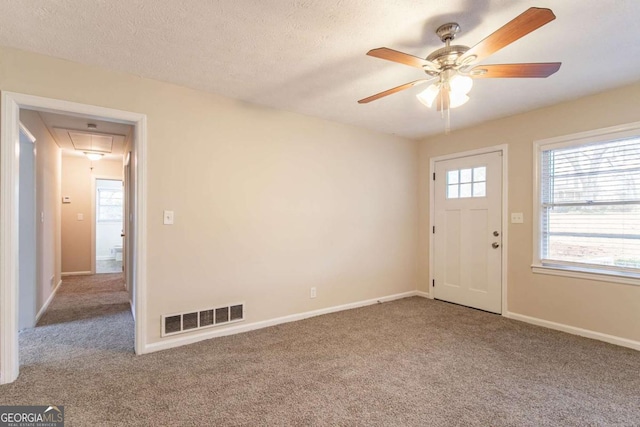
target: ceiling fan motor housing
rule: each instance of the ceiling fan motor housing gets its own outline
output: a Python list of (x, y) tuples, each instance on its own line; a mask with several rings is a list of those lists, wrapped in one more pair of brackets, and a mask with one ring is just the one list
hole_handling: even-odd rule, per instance
[(435, 51), (428, 56), (426, 60), (437, 64), (443, 69), (453, 68), (457, 66), (457, 61), (463, 54), (469, 50), (469, 47), (460, 45), (454, 45), (450, 46), (446, 46)]
[(437, 28), (436, 33), (443, 43), (445, 43), (445, 47), (439, 49), (431, 53), (426, 59), (428, 61), (437, 65), (439, 69), (435, 71), (427, 68), (425, 68), (425, 72), (430, 75), (435, 76), (439, 74), (442, 70), (454, 69), (459, 67), (458, 59), (467, 51), (469, 50), (469, 47), (460, 45), (450, 45), (450, 42), (455, 39), (456, 34), (460, 31), (459, 23), (451, 22), (442, 25)]
[(460, 25), (454, 22), (450, 22), (440, 26), (436, 29), (436, 33), (443, 43), (446, 43), (452, 41), (460, 30)]

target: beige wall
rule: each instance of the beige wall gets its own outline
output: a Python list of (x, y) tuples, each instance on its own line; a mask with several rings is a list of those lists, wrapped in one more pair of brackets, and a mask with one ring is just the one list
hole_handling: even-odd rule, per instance
[(426, 139), (420, 145), (420, 255), (419, 290), (428, 291), (429, 197), (429, 159), (436, 156), (502, 144), (508, 144), (508, 182), (509, 212), (524, 212), (525, 224), (508, 224), (508, 309), (512, 312), (625, 338), (640, 341), (640, 286), (620, 284), (537, 274), (532, 274), (530, 266), (533, 260), (532, 229), (533, 195), (533, 141), (558, 136), (638, 121), (640, 117), (640, 83), (615, 90), (500, 120), (490, 122), (446, 135)]
[[(160, 315), (244, 301), (248, 323), (417, 289), (418, 167), (416, 142), (291, 113), (260, 107), (181, 87), (1, 47), (0, 52), (0, 89), (61, 99), (143, 113), (148, 116), (148, 296), (148, 342), (160, 341)], [(162, 210), (175, 210), (175, 226), (162, 225)], [(317, 299), (309, 299), (309, 287), (317, 287)]]
[(40, 310), (60, 280), (60, 191), (61, 151), (48, 131), (37, 112), (26, 110), (20, 110), (20, 120), (36, 139), (35, 147), (36, 151), (36, 243), (37, 262), (36, 283), (37, 288), (36, 311)]
[[(640, 287), (628, 285), (532, 274), (532, 140), (638, 121), (639, 84), (424, 140), (419, 144), (399, 138), (285, 112), (268, 109), (164, 83), (0, 47), (0, 89), (145, 113), (148, 117), (148, 296), (148, 342), (160, 341), (160, 315), (244, 300), (250, 322), (417, 289), (428, 290), (429, 157), (505, 143), (509, 145), (509, 212), (525, 212), (525, 223), (509, 225), (508, 306), (513, 312), (639, 341)], [(175, 210), (174, 226), (162, 226), (162, 209)], [(309, 287), (318, 287), (318, 298), (309, 300)]]
[[(69, 196), (72, 203), (64, 203), (61, 210), (62, 242), (62, 273), (69, 273), (88, 272), (92, 271), (92, 231), (94, 223), (93, 213), (94, 187), (95, 177), (102, 178), (122, 179), (122, 160), (109, 160), (103, 159), (92, 162), (84, 156), (68, 155), (63, 152), (62, 159), (62, 196)], [(84, 219), (78, 221), (78, 214), (82, 214)]]

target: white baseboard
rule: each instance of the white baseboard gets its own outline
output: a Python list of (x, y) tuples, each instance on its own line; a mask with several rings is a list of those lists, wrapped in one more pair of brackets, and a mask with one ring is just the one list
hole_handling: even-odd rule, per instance
[(35, 323), (36, 325), (40, 319), (45, 312), (52, 301), (56, 293), (60, 287), (62, 283), (62, 280), (60, 280), (53, 290), (48, 298), (38, 312), (36, 316)]
[(247, 324), (241, 324), (223, 329), (208, 330), (190, 335), (167, 339), (162, 341), (145, 345), (144, 353), (150, 353), (190, 344), (201, 341), (217, 337), (232, 335), (300, 320), (331, 313), (352, 309), (414, 296), (417, 296), (417, 291), (410, 291), (402, 293), (336, 306), (295, 314)]
[(65, 277), (66, 276), (87, 275), (92, 275), (92, 272), (90, 271), (79, 271), (75, 272), (63, 272), (62, 271), (61, 276)]
[(420, 296), (419, 297), (431, 299), (429, 292), (420, 291), (416, 291), (416, 296)]
[(585, 329), (528, 316), (511, 312), (507, 312), (504, 316), (508, 318), (548, 328), (605, 342), (629, 348), (636, 350), (640, 350), (640, 341), (633, 340)]

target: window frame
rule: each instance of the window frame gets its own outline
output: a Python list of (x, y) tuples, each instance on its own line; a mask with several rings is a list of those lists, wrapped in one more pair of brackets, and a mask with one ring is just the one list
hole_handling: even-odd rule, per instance
[(640, 286), (640, 273), (620, 269), (608, 268), (586, 267), (572, 262), (544, 263), (541, 259), (542, 227), (541, 202), (542, 153), (549, 150), (586, 145), (618, 139), (635, 137), (640, 138), (640, 121), (632, 123), (550, 138), (533, 141), (533, 252), (532, 273), (547, 274), (561, 276), (634, 285)]
[[(446, 183), (446, 192), (445, 196), (447, 200), (464, 199), (474, 199), (487, 197), (486, 190), (487, 179), (486, 175), (487, 171), (487, 165), (478, 166), (478, 167), (448, 170), (445, 175)], [(467, 182), (462, 182), (462, 170), (471, 170), (471, 179)], [(461, 196), (461, 189), (464, 184), (470, 184), (470, 196)], [(474, 184), (484, 184), (483, 195), (475, 195), (474, 192), (476, 185)], [(476, 169), (484, 169), (484, 180), (476, 180)], [(450, 187), (455, 186), (457, 190), (455, 198), (450, 196)], [(451, 172), (456, 172), (456, 182), (452, 183), (450, 180), (450, 176)]]
[[(96, 198), (97, 196), (96, 205), (96, 219), (98, 223), (122, 223), (124, 220), (124, 193), (123, 189), (109, 188), (98, 188)], [(102, 191), (118, 192), (122, 193), (122, 209), (123, 211), (120, 220), (108, 219), (101, 219), (101, 214), (102, 208), (110, 205), (101, 205), (101, 194)]]

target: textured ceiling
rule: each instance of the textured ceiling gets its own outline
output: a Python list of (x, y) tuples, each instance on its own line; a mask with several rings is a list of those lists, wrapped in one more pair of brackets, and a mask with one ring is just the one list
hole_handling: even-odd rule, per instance
[(477, 79), (467, 104), (451, 112), (453, 129), (587, 95), (640, 80), (640, 0), (565, 0), (561, 1), (463, 0), (348, 0), (264, 0), (260, 1), (148, 0), (117, 0), (99, 1), (77, 0), (2, 0), (0, 19), (0, 45), (13, 47), (183, 85), (233, 98), (403, 136), (417, 138), (442, 132), (445, 127), (438, 113), (421, 105), (414, 96), (421, 88), (417, 87), (362, 106), (356, 100), (425, 76), (417, 69), (366, 56), (368, 49), (384, 46), (423, 57), (443, 45), (433, 32), (442, 22), (457, 21), (463, 28), (455, 43), (472, 46), (531, 6), (552, 8), (558, 19), (496, 53), (484, 63), (537, 62), (562, 61), (561, 71), (546, 79)]

